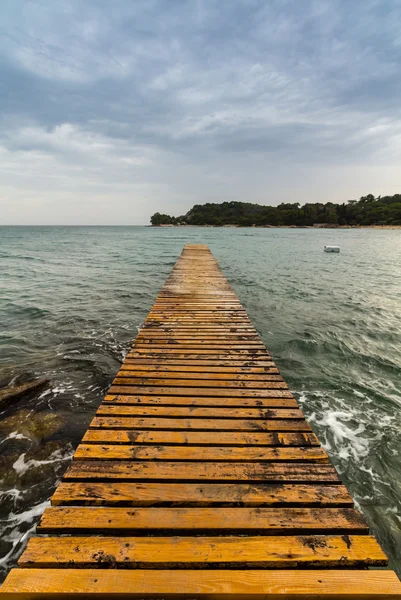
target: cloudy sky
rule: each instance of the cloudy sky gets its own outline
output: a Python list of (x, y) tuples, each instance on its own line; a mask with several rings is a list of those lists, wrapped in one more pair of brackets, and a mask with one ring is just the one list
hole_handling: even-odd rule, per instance
[(195, 203), (238, 200), (270, 204), (292, 201), (342, 201), (368, 194), (393, 194), (401, 191), (401, 0), (0, 0), (0, 224), (146, 224), (154, 211), (182, 215)]

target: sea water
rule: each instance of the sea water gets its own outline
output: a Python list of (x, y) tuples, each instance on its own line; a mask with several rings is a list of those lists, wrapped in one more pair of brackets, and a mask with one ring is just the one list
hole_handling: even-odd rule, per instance
[[(309, 229), (93, 227), (1, 227), (0, 238), (0, 385), (45, 376), (50, 385), (31, 399), (23, 399), (0, 414), (0, 518), (2, 525), (0, 564), (3, 575), (12, 566), (67, 467), (74, 451), (156, 296), (186, 242), (208, 244), (298, 400), (307, 418), (392, 562), (392, 567), (401, 572), (401, 231), (356, 229), (313, 230)], [(324, 253), (323, 246), (333, 244), (341, 247), (340, 254)]]

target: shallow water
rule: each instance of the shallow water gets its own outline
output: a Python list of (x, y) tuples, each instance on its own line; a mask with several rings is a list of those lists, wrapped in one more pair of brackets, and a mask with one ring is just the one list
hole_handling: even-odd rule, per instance
[[(401, 572), (401, 530), (401, 231), (198, 228), (92, 227), (4, 227), (0, 231), (0, 383), (38, 376), (50, 378), (50, 387), (29, 400), (23, 400), (0, 414), (0, 515), (3, 525), (0, 560), (3, 575), (14, 563), (23, 544), (43, 510), (131, 342), (186, 242), (207, 242), (302, 406), (307, 417), (392, 561), (392, 566)], [(340, 244), (341, 254), (324, 254), (323, 244)]]

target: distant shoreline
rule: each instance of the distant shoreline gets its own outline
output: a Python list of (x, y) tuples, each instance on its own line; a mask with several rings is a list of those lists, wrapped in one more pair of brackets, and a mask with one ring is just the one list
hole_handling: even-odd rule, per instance
[(284, 225), (275, 226), (271, 225), (264, 226), (232, 225), (196, 225), (184, 224), (180, 225), (166, 224), (160, 225), (148, 225), (148, 227), (157, 228), (183, 228), (187, 227), (218, 228), (232, 228), (255, 229), (309, 229), (314, 230), (331, 229), (371, 229), (394, 230), (401, 230), (401, 225), (369, 225), (365, 226), (359, 225), (354, 226), (346, 225), (345, 226), (339, 225), (332, 225), (324, 224), (321, 226), (306, 226)]

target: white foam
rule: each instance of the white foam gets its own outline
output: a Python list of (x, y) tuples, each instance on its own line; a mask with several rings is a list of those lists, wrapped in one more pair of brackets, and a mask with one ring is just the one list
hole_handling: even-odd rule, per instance
[(0, 443), (3, 443), (8, 440), (13, 439), (25, 439), (29, 441), (31, 441), (32, 440), (28, 437), (22, 434), (15, 431), (11, 433)]
[[(10, 534), (2, 536), (2, 541), (11, 542), (12, 546), (8, 553), (0, 559), (0, 566), (6, 566), (10, 558), (14, 555), (14, 558), (18, 558), (15, 555), (15, 548), (19, 543), (22, 552), (24, 542), (34, 529), (36, 525), (33, 521), (42, 514), (45, 509), (50, 505), (50, 502), (47, 500), (21, 513), (10, 513), (7, 519), (3, 523), (9, 525), (12, 527)], [(33, 524), (22, 536), (19, 530), (19, 525), (25, 522)]]
[(35, 506), (21, 513), (9, 513), (7, 520), (7, 522), (16, 521), (20, 523), (25, 522), (31, 522), (38, 516), (42, 514), (45, 509), (50, 505), (50, 501), (46, 500)]
[(369, 453), (371, 441), (368, 439), (361, 436), (365, 431), (365, 426), (361, 423), (354, 429), (347, 425), (356, 418), (352, 413), (336, 410), (330, 410), (319, 420), (315, 415), (313, 420), (320, 426), (329, 428), (333, 435), (338, 451), (339, 457), (343, 459), (353, 458), (355, 460), (365, 457)]
[(25, 461), (25, 453), (21, 454), (21, 456), (14, 462), (12, 466), (14, 469), (20, 476), (27, 472), (31, 468), (35, 468), (47, 464), (51, 464), (55, 462), (65, 461), (70, 459), (70, 454), (66, 455), (65, 456), (61, 450), (57, 450), (51, 454), (47, 460), (38, 460), (32, 459)]

